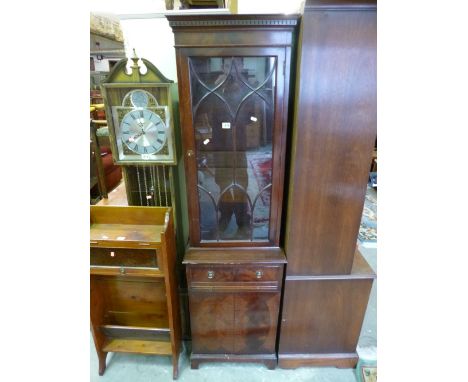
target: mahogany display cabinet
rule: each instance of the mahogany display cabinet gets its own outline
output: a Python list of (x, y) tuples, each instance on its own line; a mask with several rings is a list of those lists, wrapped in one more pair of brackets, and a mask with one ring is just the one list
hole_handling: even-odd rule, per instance
[(179, 90), (179, 104), (188, 200), (189, 226), (189, 245), (184, 258), (188, 284), (192, 341), (191, 367), (196, 369), (201, 361), (263, 362), (270, 368), (276, 367), (276, 338), (285, 256), (280, 244), (288, 115), (291, 67), (299, 18), (295, 15), (240, 15), (188, 16), (166, 16), (174, 32)]
[(181, 328), (178, 296), (177, 292), (175, 235), (171, 208), (157, 207), (91, 206), (90, 247), (90, 299), (91, 329), (99, 361), (99, 374), (103, 375), (106, 368), (106, 357), (108, 352), (118, 352), (172, 356), (173, 378), (178, 377), (178, 361), (181, 350)]
[(285, 233), (285, 250), (288, 262), (284, 286), (284, 293), (278, 354), (280, 367), (321, 366), (355, 367), (357, 359), (356, 348), (368, 300), (374, 274), (356, 249), (356, 244), (363, 208), (371, 159), (376, 133), (376, 0), (307, 0), (302, 18), (297, 59), (296, 91), (289, 172), (288, 206)]

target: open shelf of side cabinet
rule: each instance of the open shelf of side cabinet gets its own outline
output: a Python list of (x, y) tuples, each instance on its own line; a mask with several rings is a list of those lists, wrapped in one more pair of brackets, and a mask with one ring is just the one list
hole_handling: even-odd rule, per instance
[(101, 331), (106, 337), (103, 347), (103, 351), (108, 352), (120, 352), (146, 354), (159, 355), (171, 355), (172, 351), (169, 328), (150, 327), (137, 327), (113, 325), (101, 325)]

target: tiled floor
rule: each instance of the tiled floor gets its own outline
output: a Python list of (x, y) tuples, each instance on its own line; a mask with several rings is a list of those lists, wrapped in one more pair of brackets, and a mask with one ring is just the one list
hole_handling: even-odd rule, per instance
[[(180, 368), (178, 381), (183, 382), (195, 381), (200, 382), (258, 382), (263, 381), (273, 382), (280, 381), (297, 382), (301, 381), (308, 382), (355, 382), (356, 378), (353, 369), (322, 368), (300, 368), (293, 370), (283, 370), (278, 368), (272, 372), (261, 364), (231, 364), (213, 363), (201, 364), (199, 370), (190, 370), (187, 354), (183, 354), (180, 359)], [(146, 382), (153, 381), (164, 382), (172, 381), (172, 369), (170, 357), (133, 355), (129, 354), (109, 354), (107, 360), (107, 369), (103, 377), (98, 376), (98, 363), (92, 339), (90, 336), (91, 361), (90, 366), (90, 382)], [(376, 346), (377, 342), (376, 317), (376, 282), (374, 282), (359, 342), (359, 346)], [(361, 252), (376, 273), (376, 248), (361, 248)]]

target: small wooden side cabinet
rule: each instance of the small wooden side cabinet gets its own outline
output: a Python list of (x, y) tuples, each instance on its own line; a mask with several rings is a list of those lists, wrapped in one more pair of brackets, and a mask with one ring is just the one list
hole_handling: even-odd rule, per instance
[(173, 372), (174, 380), (178, 375), (178, 360), (181, 349), (179, 304), (175, 274), (175, 261), (176, 257), (174, 228), (171, 208), (154, 207), (91, 206), (90, 249), (90, 298), (91, 328), (99, 361), (99, 375), (103, 375), (106, 367), (106, 357), (108, 352), (117, 352), (162, 355), (172, 356)]
[(262, 362), (270, 369), (274, 369), (277, 363), (276, 348), (276, 339), (284, 265), (286, 261), (283, 251), (279, 248), (238, 248), (227, 251), (215, 249), (192, 249), (187, 250), (184, 261), (187, 267), (187, 271), (192, 337), (191, 369), (197, 369), (200, 362)]

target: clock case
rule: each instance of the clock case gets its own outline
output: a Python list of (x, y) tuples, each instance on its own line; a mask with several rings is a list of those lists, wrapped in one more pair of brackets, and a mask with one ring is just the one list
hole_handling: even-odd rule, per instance
[[(127, 59), (120, 60), (110, 73), (106, 81), (101, 84), (101, 90), (104, 100), (112, 152), (114, 162), (119, 165), (153, 165), (157, 164), (172, 165), (177, 165), (177, 159), (174, 135), (174, 128), (171, 91), (172, 80), (167, 79), (152, 63), (142, 57), (141, 60), (147, 69), (145, 73), (141, 73), (141, 68), (138, 64), (139, 58), (135, 56), (131, 58), (133, 62), (130, 75), (126, 72)], [(114, 112), (119, 108), (124, 107), (123, 102), (127, 94), (132, 91), (140, 89), (144, 90), (152, 95), (157, 101), (160, 109), (164, 107), (169, 118), (167, 141), (168, 154), (164, 158), (150, 159), (124, 159), (120, 158), (118, 139), (117, 133), (121, 127), (115, 125), (116, 119), (120, 124), (120, 120), (114, 116)], [(147, 110), (153, 110), (150, 106)]]

